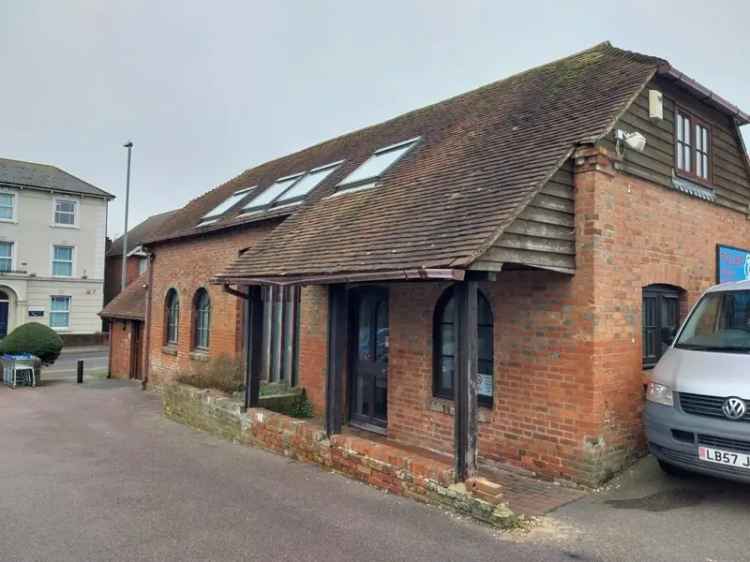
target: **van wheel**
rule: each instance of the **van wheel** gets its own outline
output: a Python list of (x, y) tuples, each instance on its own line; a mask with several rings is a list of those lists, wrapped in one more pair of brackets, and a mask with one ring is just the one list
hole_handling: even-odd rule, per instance
[(669, 475), (678, 477), (683, 476), (687, 473), (685, 470), (677, 466), (662, 460), (658, 460), (659, 465), (661, 469), (664, 473)]

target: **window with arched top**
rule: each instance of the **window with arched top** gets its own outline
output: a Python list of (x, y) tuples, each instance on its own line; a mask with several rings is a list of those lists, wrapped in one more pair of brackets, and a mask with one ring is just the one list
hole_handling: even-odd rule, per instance
[[(434, 358), (433, 363), (433, 392), (436, 397), (453, 400), (455, 391), (456, 352), (457, 348), (456, 331), (456, 308), (453, 288), (448, 288), (441, 296), (435, 308), (433, 327)], [(478, 333), (478, 371), (479, 377), (478, 400), (481, 405), (492, 407), (494, 388), (494, 324), (492, 312), (489, 302), (482, 292), (478, 291), (477, 329)]]
[(193, 331), (193, 346), (197, 349), (207, 350), (209, 346), (210, 332), (210, 323), (211, 307), (209, 295), (206, 289), (200, 288), (195, 295), (193, 305), (193, 316), (194, 320)]
[(168, 291), (166, 299), (166, 315), (165, 322), (166, 326), (165, 335), (166, 344), (177, 344), (179, 327), (179, 297), (176, 289), (173, 288)]

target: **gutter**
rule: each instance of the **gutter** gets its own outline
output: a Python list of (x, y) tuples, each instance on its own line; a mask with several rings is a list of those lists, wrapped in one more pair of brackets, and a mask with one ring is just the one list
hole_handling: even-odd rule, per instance
[(209, 283), (226, 286), (225, 291), (233, 294), (237, 293), (228, 285), (264, 285), (281, 286), (306, 285), (320, 285), (377, 281), (442, 280), (461, 281), (465, 279), (466, 271), (462, 269), (436, 269), (416, 268), (414, 269), (384, 271), (369, 273), (351, 273), (293, 277), (274, 276), (262, 277), (230, 277), (218, 276), (211, 279)]
[(142, 334), (144, 351), (141, 355), (141, 361), (143, 362), (142, 375), (142, 389), (146, 390), (149, 379), (150, 369), (150, 346), (151, 326), (152, 304), (153, 268), (155, 260), (155, 254), (149, 253), (148, 276), (148, 284), (146, 292), (146, 309), (143, 329), (144, 328), (145, 334)]
[(698, 97), (703, 101), (707, 101), (733, 116), (741, 126), (750, 123), (750, 115), (720, 96), (698, 82), (679, 71), (667, 63), (659, 67), (658, 74), (669, 78), (678, 82)]

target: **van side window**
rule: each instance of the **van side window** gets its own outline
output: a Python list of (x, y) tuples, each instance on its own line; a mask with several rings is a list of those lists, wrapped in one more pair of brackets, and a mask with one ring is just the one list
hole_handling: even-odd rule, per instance
[(677, 288), (665, 285), (649, 285), (643, 289), (642, 298), (642, 350), (643, 368), (648, 369), (654, 366), (672, 342), (679, 326), (679, 304), (680, 292)]

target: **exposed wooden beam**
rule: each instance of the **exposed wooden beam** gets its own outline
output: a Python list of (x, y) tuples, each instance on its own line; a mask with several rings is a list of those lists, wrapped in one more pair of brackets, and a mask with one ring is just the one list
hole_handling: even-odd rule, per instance
[(477, 399), (478, 383), (478, 333), (477, 324), (478, 304), (477, 281), (465, 281), (455, 284), (454, 294), (457, 325), (457, 356), (454, 386), (455, 394), (454, 443), (455, 478), (457, 482), (462, 482), (476, 474), (477, 462), (478, 403)]
[(245, 405), (245, 409), (258, 406), (259, 402), (260, 389), (261, 367), (263, 320), (263, 304), (261, 292), (261, 288), (257, 286), (249, 286), (247, 291), (245, 312), (246, 358)]
[(328, 364), (326, 383), (326, 432), (328, 436), (340, 433), (342, 425), (343, 393), (345, 370), (346, 370), (348, 317), (348, 294), (345, 284), (329, 285)]

